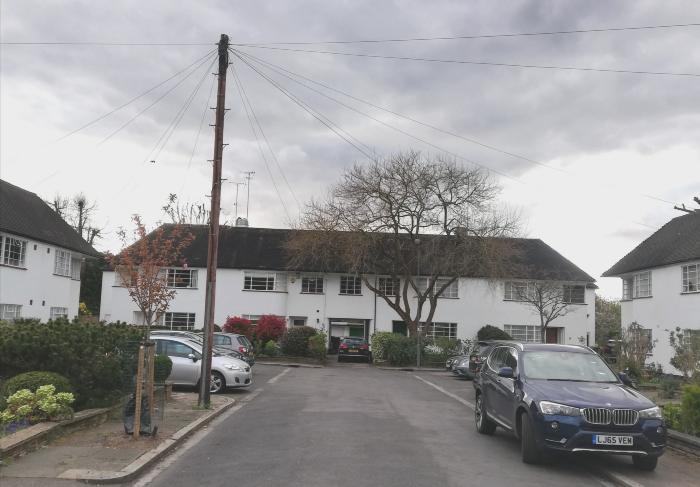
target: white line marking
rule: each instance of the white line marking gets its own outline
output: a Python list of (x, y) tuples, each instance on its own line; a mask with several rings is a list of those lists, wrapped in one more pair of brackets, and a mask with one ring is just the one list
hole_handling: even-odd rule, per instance
[(414, 375), (415, 378), (423, 382), (439, 391), (448, 396), (452, 398), (473, 410), (476, 407), (472, 403), (456, 395), (433, 383), (420, 377), (421, 376)]
[(195, 433), (179, 447), (145, 474), (136, 482), (131, 487), (144, 487), (149, 484), (161, 473), (169, 467), (189, 450), (203, 440), (209, 432), (215, 429), (221, 423), (227, 419), (260, 394), (265, 389), (257, 389), (226, 412)]
[(291, 370), (290, 368), (285, 368), (282, 372), (267, 381), (268, 384), (272, 384), (276, 383), (279, 379)]

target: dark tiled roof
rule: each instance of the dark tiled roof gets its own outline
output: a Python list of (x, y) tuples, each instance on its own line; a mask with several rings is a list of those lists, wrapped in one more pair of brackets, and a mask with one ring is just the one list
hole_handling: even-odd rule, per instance
[(645, 240), (620, 260), (602, 275), (606, 277), (614, 277), (634, 271), (700, 259), (700, 212), (694, 212), (674, 218)]
[[(218, 260), (218, 268), (274, 270), (283, 270), (288, 268), (288, 259), (285, 250), (285, 243), (293, 231), (288, 229), (273, 229), (246, 227), (235, 227), (221, 226), (220, 233)], [(516, 265), (510, 275), (501, 277), (529, 279), (556, 279), (592, 283), (596, 282), (593, 278), (539, 239), (509, 239), (517, 250)], [(192, 243), (183, 253), (188, 265), (194, 267), (206, 267), (208, 240), (208, 225), (189, 225), (189, 230), (195, 237)], [(325, 269), (309, 269), (303, 270), (320, 272)], [(337, 268), (336, 272), (344, 272), (343, 268)]]
[(0, 231), (28, 238), (72, 250), (90, 256), (96, 256), (101, 255), (90, 245), (68, 224), (40, 198), (35, 194), (13, 185), (0, 179)]

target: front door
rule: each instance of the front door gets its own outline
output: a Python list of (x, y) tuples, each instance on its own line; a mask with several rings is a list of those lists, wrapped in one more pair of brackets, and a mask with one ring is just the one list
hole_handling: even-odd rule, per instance
[(552, 344), (556, 344), (559, 343), (559, 334), (560, 328), (555, 327), (553, 328), (547, 327), (546, 330), (546, 343)]

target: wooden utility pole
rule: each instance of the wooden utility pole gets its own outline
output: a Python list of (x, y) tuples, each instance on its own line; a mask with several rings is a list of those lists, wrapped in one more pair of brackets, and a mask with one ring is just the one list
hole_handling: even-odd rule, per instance
[(226, 78), (229, 62), (228, 54), (229, 38), (226, 34), (222, 34), (218, 46), (218, 56), (219, 60), (217, 102), (216, 106), (212, 188), (211, 193), (210, 227), (208, 249), (204, 326), (199, 398), (198, 403), (200, 407), (209, 407), (210, 401), (210, 387), (211, 365), (215, 301), (219, 230), (219, 217), (220, 213), (222, 162), (225, 104)]

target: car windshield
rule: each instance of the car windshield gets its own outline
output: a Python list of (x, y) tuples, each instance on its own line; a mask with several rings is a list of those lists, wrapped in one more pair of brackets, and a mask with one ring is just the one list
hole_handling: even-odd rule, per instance
[(590, 353), (584, 353), (561, 351), (540, 351), (529, 351), (523, 354), (523, 365), (521, 370), (527, 379), (534, 379), (558, 381), (603, 382), (618, 382), (617, 378), (598, 355)]

